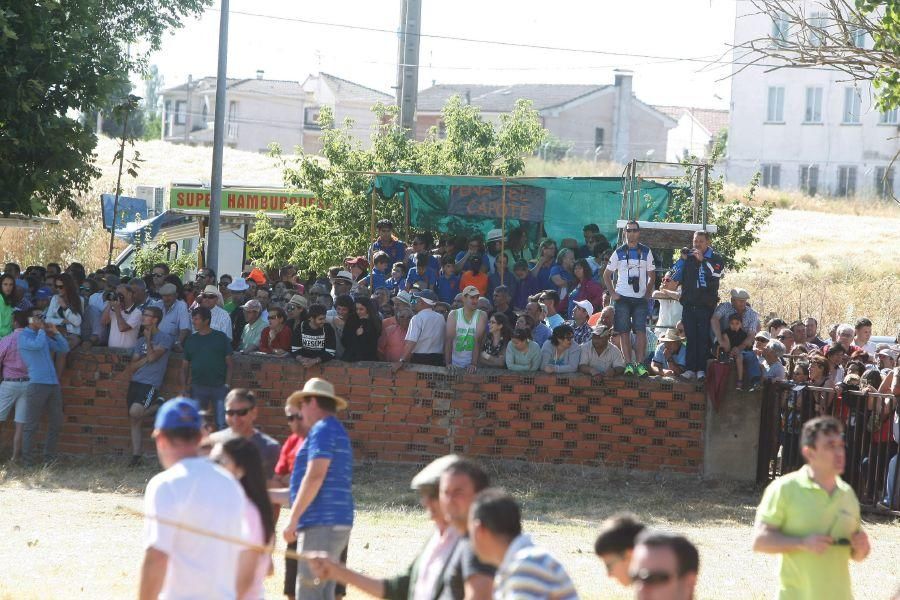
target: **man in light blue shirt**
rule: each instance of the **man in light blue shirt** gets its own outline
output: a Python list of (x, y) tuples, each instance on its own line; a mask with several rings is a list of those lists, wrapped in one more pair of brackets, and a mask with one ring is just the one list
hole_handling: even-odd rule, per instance
[(55, 325), (45, 323), (43, 311), (34, 308), (28, 320), (28, 325), (19, 335), (19, 350), (21, 357), (27, 368), (30, 380), (26, 394), (25, 423), (23, 430), (23, 460), (26, 466), (31, 465), (33, 439), (43, 412), (48, 413), (48, 427), (44, 450), (45, 463), (53, 459), (63, 418), (61, 390), (51, 352), (66, 353), (69, 349), (66, 339), (57, 329)]

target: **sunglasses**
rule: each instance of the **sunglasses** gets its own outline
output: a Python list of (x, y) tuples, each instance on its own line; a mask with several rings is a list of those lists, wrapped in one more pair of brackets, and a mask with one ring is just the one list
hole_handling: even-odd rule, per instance
[(671, 573), (660, 571), (650, 571), (646, 569), (641, 569), (639, 572), (630, 574), (630, 576), (632, 583), (640, 582), (644, 585), (648, 585), (648, 586), (665, 584), (677, 576)]
[(777, 336), (777, 339), (780, 340), (793, 339), (792, 336)]
[(625, 232), (628, 233), (638, 232), (640, 230), (636, 229), (625, 229)]
[(206, 299), (218, 299), (218, 296), (214, 294), (201, 294), (201, 298)]
[(302, 421), (302, 415), (298, 414), (290, 414), (292, 415), (287, 415), (287, 418), (288, 422), (298, 421)]
[(229, 409), (225, 411), (226, 416), (238, 416), (243, 417), (247, 415), (253, 408), (244, 408), (242, 409)]
[(291, 303), (287, 305), (287, 310), (291, 311), (296, 310), (300, 308), (300, 305), (299, 305)]
[(152, 276), (154, 278), (163, 278), (166, 276), (163, 274), (157, 273), (153, 273)]

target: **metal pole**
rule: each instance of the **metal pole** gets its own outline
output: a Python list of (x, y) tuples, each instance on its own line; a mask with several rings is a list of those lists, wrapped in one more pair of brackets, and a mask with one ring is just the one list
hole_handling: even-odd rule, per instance
[[(501, 210), (502, 210), (501, 229), (500, 251), (500, 255), (503, 255), (505, 251), (506, 223), (506, 189), (507, 181), (505, 176), (502, 181)], [(505, 275), (505, 268), (504, 271), (500, 273), (500, 281), (501, 285), (505, 285), (504, 279)]]
[(704, 179), (703, 188), (702, 223), (702, 231), (706, 231), (707, 227), (708, 207), (709, 177), (709, 166), (708, 164), (703, 167), (703, 175)]
[(227, 74), (227, 55), (229, 0), (221, 0), (217, 81), (215, 105), (214, 136), (211, 182), (211, 189), (207, 251), (207, 266), (218, 274), (218, 265), (222, 185), (223, 152), (225, 128)]
[(124, 115), (123, 122), (123, 129), (120, 147), (119, 166), (117, 180), (116, 191), (113, 209), (109, 243), (107, 264), (111, 264), (114, 242), (116, 220), (121, 189), (121, 182), (124, 159), (124, 154), (127, 132), (128, 118), (131, 110), (127, 110)]

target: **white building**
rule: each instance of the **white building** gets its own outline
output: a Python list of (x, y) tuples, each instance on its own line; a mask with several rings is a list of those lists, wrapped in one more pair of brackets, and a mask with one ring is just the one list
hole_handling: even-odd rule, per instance
[[(772, 70), (768, 67), (735, 64), (732, 81), (731, 104), (726, 177), (736, 184), (746, 184), (756, 172), (762, 172), (762, 185), (774, 188), (799, 189), (811, 194), (883, 196), (892, 188), (883, 183), (886, 174), (889, 186), (895, 183), (894, 169), (889, 169), (890, 161), (900, 147), (897, 109), (883, 114), (875, 108), (871, 85), (854, 85), (845, 74), (826, 68), (807, 69), (789, 68)], [(794, 35), (784, 31), (784, 26), (759, 13), (750, 2), (738, 2), (734, 45), (738, 48), (747, 41), (771, 36)], [(816, 12), (817, 3), (809, 2), (810, 19), (821, 18)], [(748, 62), (742, 50), (735, 50), (735, 62)], [(857, 43), (871, 46), (872, 40), (861, 34)]]
[[(366, 147), (370, 144), (369, 136), (376, 119), (370, 109), (376, 102), (393, 103), (392, 96), (325, 73), (309, 76), (304, 82), (263, 79), (263, 71), (258, 71), (255, 79), (228, 79), (225, 144), (230, 147), (246, 151), (267, 152), (271, 143), (276, 142), (289, 154), (298, 146), (311, 153), (319, 152), (321, 132), (317, 120), (321, 107), (331, 107), (339, 126), (348, 117), (355, 121), (351, 133)], [(204, 77), (163, 91), (162, 139), (170, 142), (197, 145), (212, 145), (216, 87), (216, 77)]]
[(728, 129), (728, 110), (689, 107), (657, 105), (653, 107), (676, 120), (678, 126), (668, 131), (666, 160), (672, 162), (678, 162), (691, 155), (701, 158), (708, 158), (713, 145), (721, 131)]

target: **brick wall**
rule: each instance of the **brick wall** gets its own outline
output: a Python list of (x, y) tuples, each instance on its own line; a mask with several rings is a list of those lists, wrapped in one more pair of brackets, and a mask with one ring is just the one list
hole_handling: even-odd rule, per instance
[[(332, 363), (308, 369), (285, 359), (237, 356), (233, 386), (255, 389), (260, 403), (259, 427), (280, 440), (288, 434), (283, 412), (283, 400), (309, 377), (321, 376), (334, 383), (339, 393), (349, 400), (349, 410), (340, 416), (351, 434), (358, 461), (422, 462), (451, 451), (471, 456), (692, 473), (703, 472), (703, 439), (706, 407), (704, 393), (694, 385), (619, 378), (595, 385), (584, 375), (514, 374), (504, 370), (484, 369), (474, 375), (447, 375), (444, 369), (419, 366), (392, 374), (387, 363)], [(66, 453), (127, 456), (130, 452), (127, 412), (124, 399), (128, 383), (122, 373), (129, 355), (108, 348), (74, 352), (63, 378), (64, 422), (59, 451)], [(182, 361), (179, 355), (171, 356), (164, 391), (175, 394)], [(4, 442), (8, 444), (11, 427), (4, 427)], [(153, 450), (149, 438), (144, 450)]]

